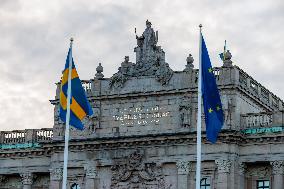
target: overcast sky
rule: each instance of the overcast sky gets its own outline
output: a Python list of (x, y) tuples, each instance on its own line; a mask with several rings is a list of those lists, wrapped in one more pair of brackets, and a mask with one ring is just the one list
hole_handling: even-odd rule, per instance
[(198, 64), (198, 25), (202, 23), (205, 38), (211, 59), (214, 66), (221, 66), (221, 62), (218, 58), (218, 53), (222, 52), (225, 38), (233, 56), (233, 62), (279, 97), (284, 99), (284, 72), (284, 0), (240, 0), (236, 1), (222, 0), (154, 0), (103, 0), (99, 1), (89, 0), (47, 0), (0, 0), (0, 98), (0, 130), (53, 127), (53, 107), (49, 102), (55, 95), (55, 83), (59, 81), (65, 62), (70, 37), (74, 37), (73, 56), (81, 79), (90, 79), (94, 77), (99, 61), (104, 66), (104, 76), (109, 77), (116, 72), (125, 55), (129, 55), (131, 61), (135, 62), (133, 49), (136, 43), (134, 30), (135, 26), (139, 35), (144, 31), (146, 19), (150, 20), (154, 29), (159, 31), (159, 43), (166, 53), (166, 60), (173, 70), (183, 70), (189, 53), (193, 54), (196, 68)]

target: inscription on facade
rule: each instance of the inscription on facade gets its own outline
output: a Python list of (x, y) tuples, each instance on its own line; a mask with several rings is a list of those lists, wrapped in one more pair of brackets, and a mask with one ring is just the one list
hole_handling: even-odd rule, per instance
[(148, 107), (139, 106), (135, 107), (132, 107), (121, 109), (118, 108), (116, 112), (118, 114), (113, 116), (113, 117), (115, 121), (118, 121), (120, 126), (137, 125), (143, 125), (156, 123), (157, 124), (163, 119), (170, 116), (170, 112), (164, 107), (155, 106), (153, 107)]

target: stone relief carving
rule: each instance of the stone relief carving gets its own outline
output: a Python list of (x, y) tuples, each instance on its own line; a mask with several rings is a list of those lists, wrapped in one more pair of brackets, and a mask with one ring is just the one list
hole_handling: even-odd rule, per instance
[(284, 161), (274, 161), (269, 163), (272, 165), (272, 173), (276, 175), (283, 174), (284, 170), (283, 167), (284, 169)]
[(252, 176), (260, 178), (266, 178), (270, 176), (271, 175), (271, 171), (270, 167), (266, 166), (261, 166), (263, 167), (257, 167), (251, 168), (247, 170), (247, 176)]
[(186, 127), (190, 127), (191, 123), (191, 115), (192, 111), (191, 109), (191, 105), (187, 104), (189, 105), (180, 105), (179, 109), (180, 113), (180, 118), (181, 126)]
[(218, 172), (221, 173), (228, 173), (230, 172), (231, 164), (232, 166), (232, 162), (231, 160), (221, 159), (217, 159), (219, 160), (215, 160), (215, 162), (218, 168)]
[(233, 125), (232, 124), (232, 116), (233, 110), (235, 106), (235, 103), (232, 98), (227, 97), (225, 98), (224, 107), (224, 115), (225, 123), (229, 126)]
[(189, 174), (190, 170), (191, 172), (192, 166), (191, 162), (187, 161), (178, 161), (176, 164), (178, 170), (178, 174)]
[(111, 185), (110, 189), (140, 189), (144, 189), (148, 188), (155, 189), (170, 189), (171, 187), (170, 185), (166, 185), (166, 183), (162, 172), (162, 168), (155, 163), (147, 163), (143, 162), (142, 158), (143, 156), (140, 152), (136, 151), (126, 158), (124, 162), (117, 163), (111, 167), (112, 173)]
[(161, 47), (157, 46), (158, 38), (158, 32), (155, 33), (151, 25), (151, 21), (150, 23), (147, 19), (146, 24), (146, 28), (141, 37), (136, 35), (137, 43), (137, 47), (135, 47), (134, 51), (136, 54), (136, 64), (129, 62), (129, 58), (130, 57), (126, 56), (124, 62), (122, 62), (120, 67), (118, 68), (118, 72), (113, 75), (110, 79), (109, 86), (112, 87), (123, 87), (125, 83), (130, 77), (145, 76), (155, 76), (156, 80), (163, 85), (167, 85), (173, 74), (173, 71), (165, 61), (165, 53)]

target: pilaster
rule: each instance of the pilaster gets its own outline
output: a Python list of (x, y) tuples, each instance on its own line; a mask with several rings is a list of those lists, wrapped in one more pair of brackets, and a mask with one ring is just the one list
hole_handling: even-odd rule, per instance
[(88, 189), (98, 189), (99, 185), (99, 183), (97, 171), (96, 166), (87, 166), (85, 167), (86, 175), (86, 179), (85, 188)]
[(50, 169), (50, 189), (60, 189), (61, 185), (62, 178), (63, 172), (62, 168), (52, 168), (54, 169)]
[(217, 164), (218, 171), (217, 188), (220, 189), (229, 189), (230, 185), (229, 180), (229, 176), (232, 163), (232, 161), (227, 159), (217, 159), (219, 160), (215, 160), (216, 166)]
[(241, 162), (237, 165), (239, 165), (239, 173), (238, 171), (239, 175), (239, 179), (238, 188), (240, 189), (244, 189), (245, 187), (245, 175), (247, 167), (247, 165), (243, 162)]
[(178, 189), (188, 189), (189, 183), (189, 173), (191, 169), (192, 165), (191, 162), (187, 161), (178, 161), (176, 164), (178, 171)]
[(26, 173), (22, 173), (20, 174), (22, 183), (23, 185), (23, 189), (31, 189), (33, 182), (34, 175), (30, 172), (24, 172)]
[(283, 174), (284, 170), (283, 172), (284, 161), (274, 161), (269, 163), (272, 165), (273, 182), (273, 189), (282, 189), (284, 184), (283, 181)]

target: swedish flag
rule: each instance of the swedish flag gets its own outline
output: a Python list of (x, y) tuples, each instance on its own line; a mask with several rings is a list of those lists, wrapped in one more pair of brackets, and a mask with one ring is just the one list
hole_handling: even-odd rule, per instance
[(70, 100), (71, 98), (70, 105), (70, 124), (78, 129), (82, 130), (84, 127), (82, 121), (83, 120), (85, 116), (94, 114), (85, 94), (85, 90), (83, 88), (77, 72), (75, 66), (72, 56), (72, 44), (69, 49), (64, 70), (63, 71), (63, 75), (61, 81), (60, 102), (60, 113), (59, 115), (62, 121), (66, 123), (67, 105), (67, 96), (68, 84), (69, 66), (70, 62), (72, 64), (71, 79), (71, 95)]
[(218, 135), (218, 134), (221, 130), (222, 126), (223, 126), (224, 118), (220, 97), (215, 78), (206, 46), (203, 36), (201, 35), (202, 39), (201, 46), (201, 55), (202, 77), (202, 88), (203, 104), (205, 116), (206, 128), (207, 139), (213, 143), (215, 143), (217, 139)]

